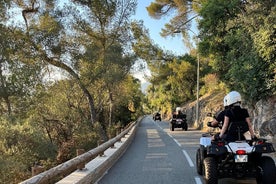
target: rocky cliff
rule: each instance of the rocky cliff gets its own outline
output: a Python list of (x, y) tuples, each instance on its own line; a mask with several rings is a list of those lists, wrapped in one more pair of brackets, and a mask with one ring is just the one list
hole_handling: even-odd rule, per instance
[(254, 128), (258, 133), (261, 137), (265, 137), (269, 138), (274, 139), (274, 144), (276, 141), (276, 95), (265, 100), (262, 100), (256, 103), (255, 107), (252, 109), (250, 109), (253, 115), (252, 120), (254, 127)]

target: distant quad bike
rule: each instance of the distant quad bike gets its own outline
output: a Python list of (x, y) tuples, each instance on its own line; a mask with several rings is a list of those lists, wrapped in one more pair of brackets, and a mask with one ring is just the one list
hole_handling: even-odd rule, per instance
[(153, 117), (154, 121), (158, 121), (157, 120), (161, 121), (161, 114), (160, 113), (156, 113)]
[(187, 131), (188, 129), (187, 121), (186, 118), (173, 118), (170, 123), (170, 130), (173, 131), (174, 131), (175, 128), (183, 128), (181, 129)]
[[(196, 158), (196, 162), (197, 170), (198, 174), (203, 175), (205, 180), (207, 184), (217, 184), (219, 178), (233, 178), (242, 179), (246, 177), (256, 178), (257, 184), (275, 184), (276, 180), (276, 169), (274, 160), (271, 157), (262, 155), (265, 153), (267, 154), (275, 151), (272, 144), (268, 143), (266, 139), (258, 138), (251, 140), (241, 140), (233, 142), (227, 142), (224, 140), (211, 140), (211, 134), (203, 134), (200, 140), (200, 148), (197, 149)], [(236, 132), (240, 133), (239, 131)]]

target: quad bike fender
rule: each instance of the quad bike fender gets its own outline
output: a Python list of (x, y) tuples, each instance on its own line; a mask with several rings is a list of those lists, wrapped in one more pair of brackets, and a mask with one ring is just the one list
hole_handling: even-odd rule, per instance
[(207, 155), (215, 155), (217, 156), (225, 154), (228, 152), (227, 148), (224, 146), (220, 146), (213, 144), (211, 144), (211, 145), (207, 147)]
[(204, 146), (205, 147), (212, 145), (211, 144), (211, 137), (201, 137), (200, 140), (200, 145)]
[(236, 151), (241, 149), (246, 151), (246, 153), (251, 153), (253, 149), (252, 145), (251, 147), (247, 142), (230, 142), (227, 146), (228, 152), (231, 152), (236, 153)]
[(275, 152), (275, 150), (272, 144), (273, 143), (262, 143), (264, 144), (255, 145), (254, 150), (256, 153), (270, 153)]

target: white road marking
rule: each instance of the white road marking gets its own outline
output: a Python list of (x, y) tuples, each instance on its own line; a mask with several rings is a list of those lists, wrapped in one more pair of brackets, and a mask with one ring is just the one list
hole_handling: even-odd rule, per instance
[(165, 131), (163, 129), (158, 123), (154, 122), (154, 123), (161, 131)]
[(195, 177), (195, 180), (196, 184), (202, 184), (201, 179), (199, 177)]
[(181, 145), (177, 140), (173, 138), (173, 139), (180, 148), (181, 146)]
[(188, 154), (185, 150), (182, 150), (182, 151), (186, 158), (190, 166), (190, 167), (194, 167), (194, 166), (193, 162)]
[[(188, 154), (185, 150), (182, 150), (182, 151), (186, 158), (190, 166), (190, 167), (194, 167), (194, 166), (193, 162)], [(181, 145), (170, 133), (166, 132), (168, 136), (169, 136), (176, 142), (179, 147), (181, 147)], [(198, 184), (202, 184), (202, 182), (200, 178), (200, 177), (195, 176), (194, 179), (195, 179), (195, 183)], [(158, 123), (154, 122), (154, 124), (158, 126), (159, 128), (165, 132), (164, 130)]]

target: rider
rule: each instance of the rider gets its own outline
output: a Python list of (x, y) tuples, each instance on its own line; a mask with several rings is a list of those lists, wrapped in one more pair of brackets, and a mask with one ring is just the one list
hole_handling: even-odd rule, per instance
[(177, 106), (176, 111), (173, 115), (173, 119), (185, 119), (186, 117), (186, 115), (181, 112), (181, 108), (179, 106), (178, 108)]
[(227, 130), (227, 133), (226, 140), (231, 141), (235, 141), (239, 139), (239, 136), (244, 140), (246, 138), (242, 135), (239, 135), (236, 129), (234, 131), (233, 128), (241, 128), (240, 129), (242, 134), (243, 132), (249, 131), (251, 135), (251, 138), (255, 138), (254, 133), (252, 126), (247, 109), (241, 108), (241, 94), (236, 91), (231, 91), (226, 97), (226, 102), (229, 107), (227, 110), (225, 114), (224, 121), (219, 137), (222, 138), (226, 132)]
[[(220, 111), (216, 117), (215, 116), (212, 122), (208, 122), (208, 126), (215, 127), (217, 127), (222, 128), (224, 121), (224, 117), (226, 112), (228, 108), (228, 106), (226, 102), (227, 94), (224, 98), (223, 103), (224, 101), (224, 110)], [(220, 121), (221, 123), (223, 124), (219, 125)]]

